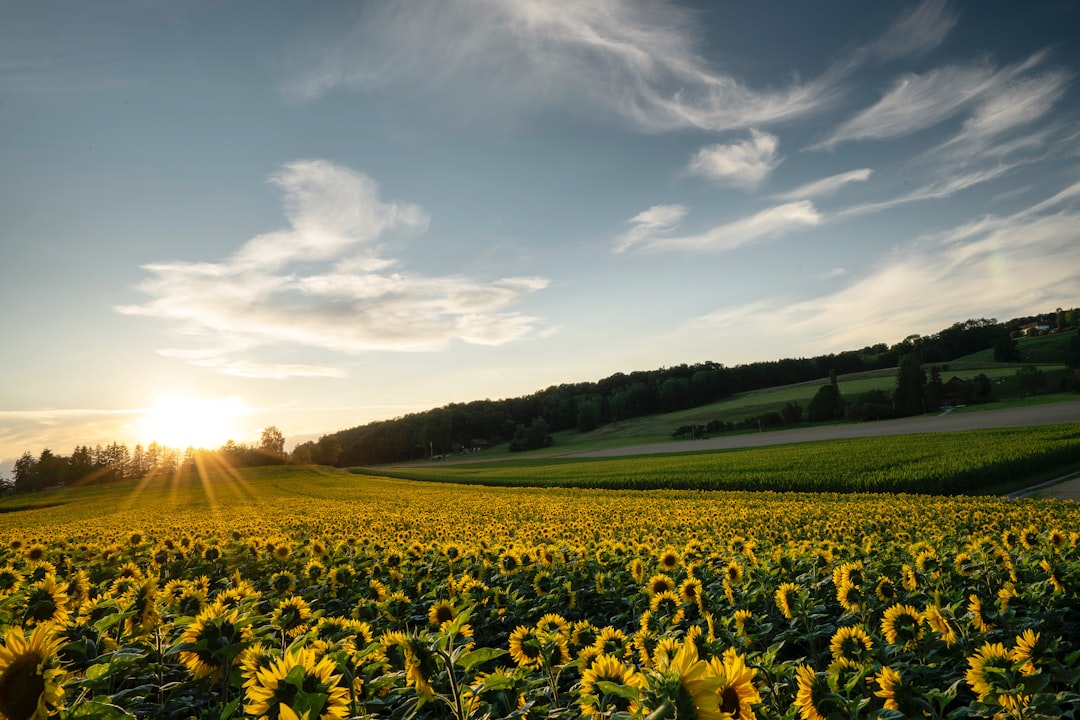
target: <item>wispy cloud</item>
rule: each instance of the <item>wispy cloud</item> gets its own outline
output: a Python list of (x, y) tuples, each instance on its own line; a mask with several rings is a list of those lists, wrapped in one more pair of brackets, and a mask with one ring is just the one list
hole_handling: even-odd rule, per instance
[(961, 131), (940, 149), (972, 155), (985, 151), (990, 143), (1006, 133), (1019, 128), (1024, 128), (1046, 116), (1053, 107), (1063, 96), (1067, 87), (1069, 76), (1062, 72), (1049, 72), (1037, 76), (1018, 78), (1005, 84), (978, 106), (973, 113), (965, 122)]
[(224, 261), (155, 263), (144, 267), (152, 275), (138, 287), (152, 299), (143, 304), (118, 307), (120, 313), (161, 319), (197, 347), (162, 350), (166, 354), (228, 374), (251, 377), (340, 376), (342, 371), (331, 366), (270, 362), (235, 356), (270, 346), (320, 348), (350, 355), (377, 350), (438, 350), (454, 340), (487, 345), (505, 344), (535, 331), (541, 320), (508, 309), (519, 299), (548, 285), (546, 278), (514, 277), (485, 282), (459, 276), (424, 276), (403, 270), (383, 245), (388, 237), (423, 232), (429, 216), (415, 205), (382, 201), (372, 178), (324, 161), (302, 161), (288, 164), (271, 181), (284, 191), (289, 228), (252, 238)]
[(853, 182), (865, 182), (872, 176), (872, 170), (868, 168), (863, 168), (834, 175), (807, 183), (792, 190), (773, 196), (778, 199), (791, 201), (819, 197), (827, 197), (833, 195), (844, 186)]
[(615, 249), (618, 252), (630, 247), (646, 242), (655, 235), (665, 233), (674, 229), (686, 215), (688, 209), (682, 205), (655, 205), (638, 214), (629, 220), (630, 228), (627, 232), (617, 238)]
[(776, 156), (779, 143), (777, 136), (754, 129), (748, 139), (727, 144), (713, 144), (700, 149), (688, 163), (687, 172), (730, 185), (748, 188), (757, 188), (782, 160)]
[(1023, 62), (998, 69), (985, 62), (966, 66), (953, 65), (936, 69), (923, 74), (907, 74), (900, 77), (885, 93), (878, 102), (862, 111), (836, 128), (826, 139), (808, 149), (829, 149), (842, 142), (857, 140), (876, 140), (899, 137), (932, 127), (970, 107), (975, 103), (1000, 91), (1016, 78), (1042, 62), (1046, 55), (1038, 52)]
[(956, 174), (945, 174), (938, 178), (931, 179), (917, 188), (888, 199), (848, 207), (833, 213), (837, 218), (876, 212), (913, 202), (947, 198), (965, 189), (1003, 177), (1017, 165), (999, 163), (989, 167)]
[[(936, 330), (963, 317), (986, 316), (1010, 317), (1029, 312), (1032, 307), (1052, 307), (1072, 304), (1080, 290), (1080, 244), (1075, 242), (1075, 228), (1080, 226), (1080, 182), (1041, 202), (1008, 216), (988, 216), (948, 230), (924, 236), (912, 245), (894, 252), (876, 269), (855, 279), (842, 290), (807, 300), (779, 297), (721, 310), (699, 319), (701, 323), (744, 331), (749, 327), (783, 327), (790, 338), (810, 351), (830, 351)], [(882, 337), (883, 328), (893, 337)]]
[(717, 226), (697, 235), (671, 236), (666, 234), (674, 225), (646, 225), (639, 222), (640, 214), (629, 222), (636, 224), (630, 233), (617, 238), (613, 251), (622, 252), (628, 249), (644, 251), (724, 252), (803, 228), (820, 224), (823, 220), (811, 202), (805, 200), (772, 207), (750, 216)]
[(832, 79), (790, 83), (785, 88), (753, 89), (705, 61), (698, 52), (692, 13), (669, 2), (641, 3), (624, 0), (600, 0), (567, 3), (560, 0), (461, 0), (451, 1), (368, 3), (348, 17), (335, 16), (332, 23), (310, 34), (293, 55), (297, 73), (287, 89), (301, 99), (312, 99), (334, 90), (369, 90), (391, 85), (409, 86), (436, 93), (451, 89), (468, 98), (490, 112), (501, 107), (557, 103), (612, 112), (648, 132), (692, 128), (715, 130), (745, 128), (801, 116), (830, 102), (837, 90)]
[(884, 59), (890, 59), (923, 53), (939, 46), (958, 21), (958, 17), (943, 0), (927, 0), (892, 25), (887, 32), (867, 48), (867, 52)]

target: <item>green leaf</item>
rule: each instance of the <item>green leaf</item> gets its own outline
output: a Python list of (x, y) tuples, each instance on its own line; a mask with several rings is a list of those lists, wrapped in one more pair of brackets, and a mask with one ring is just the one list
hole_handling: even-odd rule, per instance
[[(306, 669), (301, 665), (295, 665), (289, 672), (283, 680), (283, 682), (293, 686), (299, 691), (303, 689), (303, 686), (306, 675)], [(300, 715), (300, 711), (297, 711)], [(293, 709), (296, 710), (295, 706)]]
[(508, 654), (508, 651), (495, 648), (480, 648), (464, 654), (458, 659), (457, 664), (467, 672), (471, 671), (475, 666), (502, 656)]
[(639, 692), (637, 688), (607, 681), (596, 681), (596, 688), (606, 695), (612, 695), (629, 700), (637, 700), (639, 696)]
[(306, 712), (309, 718), (319, 718), (327, 699), (327, 695), (322, 693), (312, 693), (298, 692), (291, 705), (291, 707), (301, 718)]
[(237, 710), (244, 696), (240, 695), (223, 708), (220, 716), (221, 720), (227, 720), (232, 717)]
[(59, 720), (126, 720), (135, 718), (135, 716), (123, 709), (100, 700), (90, 700), (90, 701), (78, 703), (60, 712), (58, 716)]
[(501, 674), (489, 675), (485, 680), (481, 688), (480, 692), (490, 691), (505, 690), (513, 688), (515, 683), (514, 678)]
[(87, 668), (86, 673), (87, 680), (96, 680), (105, 677), (108, 673), (111, 666), (109, 663), (98, 663)]

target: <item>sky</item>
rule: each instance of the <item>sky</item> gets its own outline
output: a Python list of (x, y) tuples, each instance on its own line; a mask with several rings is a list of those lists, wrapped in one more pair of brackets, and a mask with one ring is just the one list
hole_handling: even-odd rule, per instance
[(0, 474), (23, 452), (70, 454), (76, 445), (195, 438), (204, 443), (253, 442), (272, 424), (293, 444), (349, 427), (457, 402), (522, 396), (559, 383), (595, 381), (614, 373), (712, 361), (727, 365), (834, 352), (931, 333), (968, 318), (1008, 318), (1080, 305), (1080, 62), (1078, 2), (633, 2), (621, 0), (415, 0), (356, 2), (101, 0), (92, 2), (0, 2)]

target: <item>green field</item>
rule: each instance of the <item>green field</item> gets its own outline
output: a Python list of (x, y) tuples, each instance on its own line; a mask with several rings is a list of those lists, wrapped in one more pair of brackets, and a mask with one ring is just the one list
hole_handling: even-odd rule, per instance
[(629, 489), (747, 490), (837, 492), (902, 492), (948, 494), (967, 492), (998, 492), (1019, 487), (1066, 468), (1080, 467), (1080, 424), (850, 439), (722, 451), (640, 456), (610, 459), (580, 458), (539, 458), (418, 467), (381, 467), (353, 472), (418, 480), (489, 485)]

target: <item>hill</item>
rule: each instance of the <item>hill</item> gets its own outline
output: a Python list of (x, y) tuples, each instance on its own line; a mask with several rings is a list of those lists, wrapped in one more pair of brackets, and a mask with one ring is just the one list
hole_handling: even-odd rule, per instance
[[(917, 411), (953, 404), (1005, 399), (1073, 389), (1073, 381), (1064, 368), (1077, 340), (1076, 311), (1047, 316), (1073, 325), (1044, 331), (1045, 316), (1007, 321), (967, 320), (928, 336), (910, 336), (890, 347), (883, 343), (834, 354), (727, 366), (713, 362), (615, 374), (601, 380), (553, 386), (524, 397), (456, 403), (420, 413), (343, 430), (295, 448), (294, 459), (346, 466), (385, 464), (501, 448), (505, 451), (535, 450), (557, 444), (651, 442), (680, 431), (688, 435), (766, 429), (798, 423), (877, 418), (908, 414), (893, 403), (898, 367), (905, 358), (916, 363), (926, 375), (914, 392)], [(840, 396), (825, 413), (812, 402), (819, 389), (832, 376)]]

